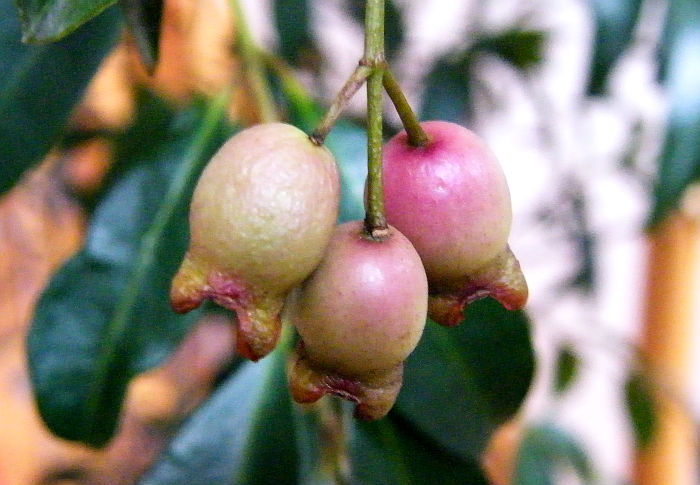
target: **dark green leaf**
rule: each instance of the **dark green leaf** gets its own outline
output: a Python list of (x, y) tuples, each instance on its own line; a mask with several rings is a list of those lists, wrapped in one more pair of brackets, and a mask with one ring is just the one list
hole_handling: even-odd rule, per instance
[(471, 90), (471, 68), (470, 64), (471, 58), (466, 54), (454, 58), (448, 57), (438, 60), (428, 75), (425, 80), (425, 86), (422, 97), (421, 114), (421, 119), (432, 120), (437, 119), (459, 123), (467, 118), (472, 107)]
[(153, 71), (158, 60), (159, 52), (159, 44), (163, 11), (163, 0), (120, 0), (120, 4), (124, 12), (130, 30), (136, 42), (141, 59), (149, 71)]
[(654, 193), (654, 204), (650, 219), (651, 226), (658, 224), (672, 209), (677, 207), (687, 186), (700, 178), (700, 143), (697, 138), (700, 130), (700, 71), (697, 67), (697, 60), (700, 56), (700, 2), (696, 0), (677, 0), (671, 2), (664, 48), (668, 55), (665, 77), (665, 82), (670, 102), (668, 125)]
[(256, 363), (246, 362), (200, 407), (182, 428), (159, 460), (141, 481), (141, 485), (199, 485), (222, 484), (239, 485), (298, 484), (298, 456), (295, 429), (294, 411), (286, 385), (285, 367), (288, 350), (282, 341), (277, 349), (264, 359)]
[(637, 447), (642, 449), (648, 445), (654, 436), (657, 427), (656, 406), (651, 387), (647, 379), (642, 375), (636, 373), (629, 376), (625, 384), (625, 394), (627, 410), (632, 424)]
[(391, 414), (389, 417), (372, 423), (353, 421), (350, 439), (350, 454), (353, 482), (359, 485), (420, 485), (433, 483), (444, 485), (460, 485), (465, 484), (476, 485), (488, 485), (476, 461), (461, 459), (449, 453), (396, 418)]
[(564, 468), (572, 468), (585, 483), (592, 483), (593, 474), (589, 459), (585, 452), (574, 438), (564, 431), (550, 424), (543, 424), (531, 428), (527, 430), (520, 444), (516, 460), (514, 478), (514, 485), (547, 485), (556, 483), (557, 472)]
[(631, 42), (634, 29), (638, 19), (642, 2), (641, 0), (590, 0), (595, 20), (595, 35), (591, 68), (587, 91), (591, 95), (603, 95), (609, 73), (620, 56)]
[(99, 14), (117, 1), (115, 0), (15, 0), (19, 11), (22, 24), (23, 42), (49, 42), (57, 40), (71, 33), (83, 24)]
[(556, 366), (555, 383), (554, 387), (556, 392), (560, 394), (563, 393), (569, 389), (578, 372), (579, 366), (579, 359), (571, 347), (567, 346), (560, 349), (557, 357)]
[(540, 63), (543, 57), (544, 45), (546, 39), (544, 31), (532, 30), (511, 29), (494, 35), (484, 36), (477, 41), (471, 49), (475, 51), (484, 51), (495, 55), (511, 65), (516, 69), (524, 71), (528, 70)]
[(397, 410), (438, 443), (462, 457), (473, 459), (480, 456), (491, 433), (518, 410), (529, 388), (534, 370), (534, 357), (530, 339), (528, 319), (523, 312), (508, 312), (491, 299), (483, 299), (468, 306), (465, 322), (454, 328), (446, 328), (429, 321), (419, 345), (407, 361), (404, 374), (404, 384), (397, 403)]
[[(28, 341), (29, 366), (41, 416), (53, 432), (64, 438), (98, 446), (104, 445), (114, 432), (126, 386), (132, 376), (159, 363), (183, 337), (196, 315), (177, 316), (168, 305), (169, 282), (179, 264), (188, 241), (187, 220), (189, 198), (199, 172), (229, 131), (223, 124), (223, 103), (211, 103), (206, 110), (199, 106), (172, 116), (152, 117), (154, 106), (146, 107), (136, 125), (117, 144), (117, 164), (126, 167), (124, 173), (114, 181), (95, 211), (84, 248), (57, 273), (38, 302)], [(166, 126), (154, 121), (168, 119)]]
[(275, 0), (274, 5), (275, 22), (279, 36), (279, 51), (283, 58), (288, 62), (294, 65), (313, 63), (318, 54), (310, 24), (310, 9), (308, 0)]
[(120, 21), (119, 12), (112, 8), (58, 43), (42, 46), (31, 46), (20, 43), (20, 26), (12, 0), (0, 0), (0, 114), (0, 164), (2, 175), (0, 179), (0, 194), (14, 185), (26, 169), (41, 159), (58, 139), (71, 111), (82, 95), (84, 90), (104, 57), (113, 46), (118, 36)]

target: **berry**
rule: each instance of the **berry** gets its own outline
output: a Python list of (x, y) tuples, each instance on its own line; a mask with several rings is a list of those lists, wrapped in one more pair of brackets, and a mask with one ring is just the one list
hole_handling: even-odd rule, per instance
[(361, 220), (338, 225), (322, 262), (292, 301), (290, 307), (290, 318), (301, 337), (289, 375), (290, 389), (297, 402), (313, 402), (328, 392), (356, 402), (356, 416), (366, 419), (376, 419), (385, 415), (393, 405), (402, 383), (403, 362), (416, 346), (424, 329), (427, 307), (427, 280), (419, 257), (410, 243), (399, 231), (390, 227), (388, 237), (379, 241), (367, 236)]
[(430, 139), (424, 146), (412, 146), (405, 131), (392, 138), (384, 147), (383, 178), (387, 221), (401, 231), (412, 243), (422, 259), (428, 278), (430, 290), (429, 316), (443, 325), (455, 325), (462, 321), (463, 306), (476, 299), (491, 295), (509, 309), (522, 308), (527, 297), (527, 287), (518, 263), (507, 245), (512, 216), (510, 196), (505, 176), (496, 158), (481, 139), (471, 131), (454, 123), (433, 121), (420, 124)]
[(281, 327), (279, 315), (287, 294), (307, 277), (319, 263), (330, 239), (337, 216), (339, 200), (339, 180), (336, 164), (329, 151), (312, 143), (305, 133), (290, 125), (279, 123), (269, 123), (255, 126), (240, 132), (225, 143), (208, 164), (197, 183), (190, 208), (190, 244), (184, 260), (172, 283), (171, 303), (175, 311), (184, 313), (200, 305), (206, 298), (236, 312), (238, 323), (237, 350), (248, 359), (257, 360), (271, 351), (277, 343)]

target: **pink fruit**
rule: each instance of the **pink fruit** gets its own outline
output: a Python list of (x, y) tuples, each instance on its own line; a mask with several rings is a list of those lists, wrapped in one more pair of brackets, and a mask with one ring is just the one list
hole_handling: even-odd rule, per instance
[(481, 139), (471, 131), (454, 123), (431, 121), (420, 124), (431, 140), (423, 146), (411, 146), (404, 131), (397, 135), (384, 146), (383, 177), (387, 221), (401, 231), (412, 243), (421, 257), (427, 274), (430, 288), (429, 315), (436, 321), (445, 325), (457, 325), (462, 319), (462, 311), (466, 304), (481, 297), (492, 296), (509, 309), (521, 308), (527, 298), (527, 286), (517, 261), (507, 246), (512, 216), (510, 196), (505, 176), (496, 158)]
[(376, 419), (385, 415), (392, 407), (401, 386), (403, 362), (416, 346), (424, 329), (427, 307), (427, 280), (419, 257), (410, 243), (399, 231), (390, 227), (388, 237), (380, 242), (365, 235), (363, 222), (355, 221), (338, 226), (321, 264), (304, 284), (290, 306), (290, 317), (301, 338), (289, 376), (291, 394), (299, 402), (313, 402), (328, 392), (356, 402), (356, 415), (365, 419)]
[(236, 312), (238, 323), (238, 351), (247, 358), (257, 360), (271, 351), (277, 342), (281, 326), (279, 314), (287, 294), (307, 277), (320, 262), (336, 222), (339, 199), (339, 180), (336, 164), (329, 151), (312, 143), (306, 134), (291, 125), (279, 123), (269, 123), (255, 126), (238, 133), (223, 145), (204, 170), (195, 189), (190, 209), (190, 246), (183, 262), (171, 285), (171, 304), (176, 311), (184, 313), (198, 306), (206, 298)]

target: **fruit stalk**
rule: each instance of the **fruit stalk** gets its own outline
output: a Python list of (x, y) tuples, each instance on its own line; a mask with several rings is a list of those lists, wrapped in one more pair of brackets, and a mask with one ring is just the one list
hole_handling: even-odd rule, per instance
[(365, 230), (372, 238), (381, 239), (387, 235), (387, 224), (384, 212), (384, 203), (382, 181), (382, 107), (383, 79), (386, 68), (384, 49), (384, 0), (367, 0), (365, 16), (365, 52), (360, 64), (373, 68), (367, 82), (367, 104), (368, 164), (367, 203), (365, 223)]
[(360, 64), (348, 79), (336, 96), (332, 104), (313, 132), (310, 136), (311, 141), (317, 145), (322, 145), (326, 137), (342, 112), (352, 98), (372, 73), (372, 68), (365, 65)]
[(383, 77), (383, 85), (398, 113), (402, 123), (408, 135), (408, 141), (411, 146), (417, 147), (426, 145), (430, 140), (428, 136), (421, 126), (418, 119), (412, 109), (398, 83), (389, 69), (386, 69)]

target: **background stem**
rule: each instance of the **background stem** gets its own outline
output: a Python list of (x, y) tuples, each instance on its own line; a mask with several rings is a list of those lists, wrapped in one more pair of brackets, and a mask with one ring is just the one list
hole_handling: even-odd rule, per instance
[(367, 111), (368, 161), (367, 202), (365, 224), (366, 231), (372, 238), (381, 239), (387, 235), (387, 225), (384, 210), (384, 202), (382, 180), (382, 108), (383, 78), (385, 70), (384, 47), (384, 0), (367, 0), (365, 19), (365, 51), (361, 64), (373, 68), (372, 73), (369, 77), (367, 87)]
[(700, 236), (700, 224), (691, 216), (678, 211), (671, 214), (649, 234), (649, 242), (647, 286), (645, 297), (645, 323), (642, 333), (642, 348), (652, 375), (664, 385), (655, 389), (656, 421), (652, 438), (645, 448), (638, 450), (635, 465), (635, 483), (642, 485), (690, 485), (698, 483), (697, 453), (698, 441), (695, 425), (691, 414), (678, 397), (687, 395), (692, 356), (693, 316), (695, 312), (697, 249)]
[(240, 4), (239, 0), (229, 0), (230, 5), (234, 18), (237, 33), (236, 37), (244, 66), (244, 71), (255, 101), (258, 112), (259, 121), (263, 123), (278, 121), (279, 118), (274, 100), (272, 95), (265, 75), (263, 63), (260, 56), (259, 51), (253, 39)]

